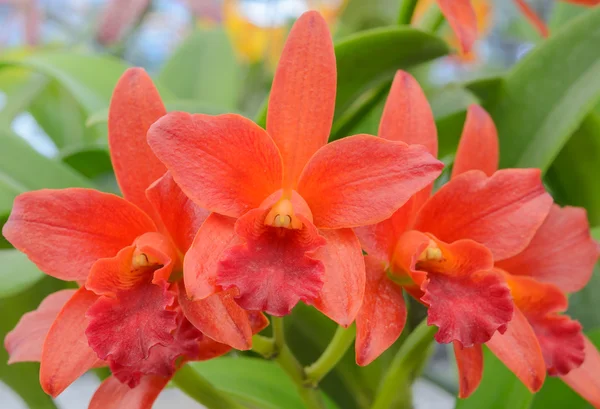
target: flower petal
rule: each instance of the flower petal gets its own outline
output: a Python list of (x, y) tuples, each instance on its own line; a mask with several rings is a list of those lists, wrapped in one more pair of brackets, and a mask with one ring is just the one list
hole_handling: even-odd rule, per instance
[(388, 279), (384, 267), (380, 261), (375, 258), (366, 255), (365, 259), (366, 271), (366, 283), (365, 294), (362, 306), (356, 318), (356, 325), (357, 331), (355, 347), (357, 364), (361, 366), (368, 365), (392, 345), (400, 336), (405, 325), (407, 313), (402, 288)]
[(156, 229), (150, 218), (137, 207), (117, 196), (88, 189), (71, 188), (59, 190), (40, 190), (21, 194), (15, 200), (12, 212), (3, 229), (4, 236), (18, 249), (25, 253), (41, 270), (54, 277), (70, 281), (85, 281), (92, 265), (98, 258), (113, 257), (121, 249), (130, 245), (139, 235)]
[(428, 101), (418, 82), (409, 73), (399, 70), (395, 76), (384, 109), (379, 127), (378, 136), (393, 141), (400, 141), (410, 145), (415, 144), (424, 145), (432, 156), (437, 157), (438, 143), (436, 126), (433, 114)]
[(546, 374), (546, 368), (541, 349), (534, 332), (527, 320), (527, 319), (519, 309), (515, 308), (513, 318), (509, 323), (506, 332), (503, 334), (497, 332), (487, 344), (491, 351), (533, 392), (537, 392), (543, 384)]
[(446, 19), (459, 40), (463, 53), (468, 53), (471, 49), (478, 36), (477, 19), (475, 12), (471, 4), (470, 0), (437, 0), (439, 6)]
[(545, 38), (549, 36), (549, 32), (548, 28), (543, 20), (538, 15), (529, 5), (525, 0), (514, 0), (521, 12), (528, 21), (534, 26), (541, 36)]
[[(461, 240), (448, 244), (416, 231), (409, 231), (402, 236), (397, 247), (392, 268), (394, 272), (407, 272), (425, 293), (420, 300), (428, 305), (428, 324), (438, 326), (439, 330), (435, 337), (438, 342), (445, 343), (460, 341), (464, 347), (468, 347), (488, 341), (496, 330), (503, 332), (512, 316), (513, 305), (508, 287), (501, 275), (492, 271), (493, 259), (489, 249), (471, 240)], [(428, 257), (431, 249), (437, 250), (437, 257)]]
[(317, 250), (315, 258), (323, 263), (325, 268), (323, 277), (324, 281), (320, 294), (314, 302), (314, 306), (324, 314), (340, 325), (347, 327), (353, 322), (362, 304), (365, 288), (365, 265), (360, 244), (357, 237), (351, 229), (339, 229), (335, 230), (324, 230), (319, 233), (326, 239), (326, 245)]
[(188, 320), (205, 335), (213, 339), (218, 342), (229, 345), (236, 349), (243, 350), (250, 349), (252, 341), (252, 330), (248, 316), (248, 313), (244, 310), (235, 302), (233, 290), (226, 291), (217, 293), (201, 300), (193, 301), (189, 300), (186, 295), (183, 286), (179, 286), (180, 290), (179, 297), (179, 301), (184, 313)]
[(324, 264), (315, 257), (316, 250), (325, 245), (326, 241), (309, 221), (298, 215), (303, 223), (302, 229), (288, 229), (265, 225), (264, 221), (268, 210), (256, 209), (247, 213), (238, 220), (235, 227), (236, 233), (245, 243), (226, 249), (219, 264), (217, 282), (223, 289), (236, 288), (240, 291), (236, 296), (236, 302), (245, 309), (264, 311), (272, 315), (281, 316), (288, 314), (299, 300), (312, 304), (318, 296), (323, 286)]
[(313, 154), (321, 147), (327, 143), (332, 124), (335, 104), (336, 86), (336, 64), (331, 36), (326, 22), (318, 12), (312, 11), (303, 14), (296, 22), (290, 32), (280, 59), (273, 83), (269, 102), (267, 120), (267, 131), (273, 138), (281, 153), (284, 164), (284, 176), (283, 187), (293, 190), (304, 167)]
[(117, 181), (125, 199), (133, 203), (142, 209), (148, 214), (154, 216), (154, 210), (147, 200), (145, 194), (145, 189), (166, 172), (166, 168), (153, 153), (147, 142), (147, 132), (151, 125), (162, 116), (166, 114), (166, 110), (150, 76), (141, 68), (129, 68), (121, 77), (116, 85), (110, 104), (108, 119), (108, 139), (112, 163)]
[(599, 256), (598, 244), (591, 237), (586, 213), (584, 209), (572, 207), (561, 208), (554, 204), (547, 217), (525, 250), (513, 257), (499, 262), (498, 266), (514, 275), (530, 276), (540, 281), (553, 283), (566, 292), (574, 292), (583, 288), (591, 278), (594, 266)]
[(111, 376), (102, 382), (100, 386), (95, 392), (89, 405), (89, 409), (119, 409), (123, 408), (132, 409), (151, 409), (154, 402), (160, 393), (171, 379), (157, 376), (148, 376), (142, 377), (141, 383), (136, 387), (132, 388), (122, 383), (113, 376)]
[(169, 310), (175, 299), (175, 293), (167, 289), (167, 284), (155, 285), (147, 282), (129, 290), (118, 292), (115, 298), (101, 296), (88, 310), (86, 314), (90, 322), (85, 332), (90, 346), (98, 355), (102, 359), (121, 366), (133, 366), (148, 358), (150, 349), (158, 344), (167, 345), (173, 341), (172, 331), (176, 328), (176, 311)]
[(197, 232), (202, 224), (209, 215), (208, 211), (200, 207), (190, 200), (181, 190), (172, 177), (171, 173), (167, 172), (146, 190), (146, 196), (160, 218), (170, 236), (172, 237), (178, 249), (181, 253), (185, 253), (190, 247)]
[(85, 334), (85, 329), (88, 323), (85, 315), (87, 310), (98, 298), (95, 294), (81, 287), (64, 305), (49, 330), (44, 342), (42, 350), (40, 372), (40, 382), (44, 391), (53, 397), (57, 396), (73, 382), (89, 369), (99, 363), (98, 355), (89, 347)]
[(4, 345), (9, 355), (9, 359), (8, 364), (19, 362), (39, 362), (41, 358), (42, 349), (44, 341), (49, 330), (54, 321), (66, 302), (73, 296), (76, 290), (61, 290), (47, 296), (41, 303), (36, 310), (30, 312), (23, 315), (13, 330), (7, 334), (4, 340)]
[(454, 341), (453, 345), (459, 376), (459, 398), (466, 398), (472, 394), (477, 388), (481, 381), (483, 373), (483, 355), (481, 345), (477, 345), (467, 348), (463, 347), (460, 342)]
[(596, 408), (600, 408), (600, 377), (597, 376), (600, 372), (600, 354), (592, 342), (586, 337), (584, 337), (585, 351), (585, 359), (582, 365), (578, 368), (571, 371), (567, 374), (559, 377), (576, 392), (589, 402)]
[(498, 171), (490, 178), (480, 171), (470, 171), (456, 177), (437, 191), (422, 207), (415, 223), (415, 229), (433, 234), (442, 241), (449, 242), (467, 238), (477, 241), (491, 250), (496, 260), (501, 260), (515, 255), (524, 250), (546, 217), (552, 204), (552, 198), (544, 189), (538, 169), (507, 169)]
[(214, 116), (173, 112), (163, 117), (152, 126), (148, 134), (148, 141), (155, 153), (168, 167), (174, 179), (188, 197), (201, 207), (226, 216), (239, 217), (247, 211), (258, 207), (265, 198), (281, 187), (282, 173), (281, 159), (276, 146), (267, 133), (252, 121), (238, 115), (231, 114)]
[(429, 154), (423, 146), (415, 145), (409, 146), (401, 142), (394, 142), (367, 135), (357, 135), (333, 142), (323, 147), (313, 156), (301, 175), (298, 191), (308, 204), (312, 212), (315, 225), (320, 228), (336, 228), (353, 227), (377, 223), (389, 217), (413, 195), (433, 181), (440, 173), (443, 165)]
[(558, 313), (566, 310), (568, 305), (567, 297), (554, 284), (541, 283), (529, 277), (506, 276), (515, 303), (527, 318), (537, 337), (550, 375), (565, 374), (581, 365), (584, 359), (584, 341), (582, 331), (582, 327), (580, 323)]
[(452, 178), (470, 170), (481, 170), (488, 176), (492, 176), (494, 172), (498, 169), (499, 157), (498, 135), (494, 122), (488, 113), (480, 106), (473, 104), (468, 107), (466, 120), (457, 151), (452, 172)]
[(217, 277), (218, 263), (224, 251), (233, 245), (239, 243), (234, 231), (235, 219), (234, 219), (214, 213), (212, 213), (206, 220), (198, 231), (190, 248), (186, 254), (184, 260), (184, 277), (185, 287), (188, 295), (192, 300), (205, 298), (221, 290), (216, 283)]

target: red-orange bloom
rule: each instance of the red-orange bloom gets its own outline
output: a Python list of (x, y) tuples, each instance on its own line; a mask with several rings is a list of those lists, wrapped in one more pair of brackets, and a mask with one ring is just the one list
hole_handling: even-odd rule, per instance
[[(17, 197), (10, 217), (3, 229), (4, 236), (50, 276), (85, 285), (78, 290), (66, 290), (48, 296), (36, 311), (25, 315), (4, 341), (12, 362), (41, 360), (40, 379), (43, 389), (55, 397), (78, 377), (93, 366), (108, 364), (114, 375), (99, 388), (91, 407), (113, 407), (122, 401), (131, 403), (126, 407), (149, 407), (153, 398), (168, 381), (181, 361), (205, 359), (224, 353), (232, 347), (248, 350), (253, 332), (266, 326), (265, 316), (247, 313), (234, 302), (229, 291), (195, 302), (188, 300), (182, 287), (182, 256), (190, 246), (197, 230), (209, 213), (188, 200), (174, 182), (164, 166), (153, 154), (146, 142), (146, 133), (151, 124), (166, 113), (160, 97), (148, 75), (142, 69), (130, 69), (119, 79), (110, 105), (108, 126), (111, 157), (123, 198), (89, 189), (43, 190), (25, 193)], [(129, 387), (140, 386), (128, 395)]]
[[(463, 349), (489, 341), (495, 333), (507, 332), (509, 322), (513, 316), (513, 305), (508, 288), (502, 275), (494, 271), (494, 260), (512, 257), (524, 249), (544, 220), (553, 200), (544, 190), (538, 169), (513, 169), (494, 172), (498, 162), (498, 148), (495, 128), (488, 114), (475, 104), (469, 108), (452, 180), (431, 196), (431, 185), (415, 195), (390, 218), (378, 224), (355, 229), (366, 252), (368, 278), (365, 293), (365, 303), (357, 317), (356, 355), (359, 365), (366, 365), (376, 358), (396, 340), (402, 331), (406, 314), (402, 294), (402, 288), (428, 307), (428, 323), (439, 327), (436, 337), (438, 342), (452, 342)], [(382, 138), (423, 144), (433, 154), (437, 154), (437, 135), (432, 113), (419, 85), (408, 73), (397, 72), (381, 121), (379, 133)]]
[(279, 316), (287, 314), (299, 300), (313, 305), (338, 323), (347, 326), (353, 321), (363, 299), (365, 270), (360, 244), (350, 228), (378, 222), (388, 217), (412, 195), (428, 184), (440, 173), (442, 165), (423, 148), (360, 134), (327, 145), (333, 117), (336, 87), (335, 55), (326, 23), (317, 12), (309, 12), (301, 16), (292, 29), (280, 60), (270, 96), (266, 131), (249, 120), (237, 115), (210, 116), (171, 112), (152, 126), (148, 134), (150, 146), (171, 171), (175, 180), (195, 203), (213, 212), (201, 227), (184, 261), (184, 278), (188, 294), (197, 300), (225, 290), (234, 291), (237, 302), (246, 309), (263, 311)]
[[(583, 209), (553, 205), (542, 224), (523, 250), (509, 257), (495, 256), (495, 271), (504, 276), (509, 286), (516, 307), (514, 316), (504, 334), (496, 333), (486, 345), (533, 391), (538, 390), (543, 382), (546, 370), (550, 375), (563, 377), (573, 389), (596, 406), (600, 400), (600, 389), (597, 377), (591, 375), (600, 371), (600, 355), (583, 336), (580, 324), (562, 313), (567, 309), (567, 299), (564, 293), (578, 291), (589, 281), (599, 254), (598, 244), (591, 238), (586, 214)], [(465, 131), (459, 145), (452, 176), (457, 180), (476, 169), (489, 174), (495, 172), (498, 161), (496, 131), (492, 128), (471, 133)], [(455, 350), (460, 376), (460, 396), (465, 397), (474, 391), (480, 382), (483, 368), (482, 350), (480, 345), (465, 348), (455, 344)]]

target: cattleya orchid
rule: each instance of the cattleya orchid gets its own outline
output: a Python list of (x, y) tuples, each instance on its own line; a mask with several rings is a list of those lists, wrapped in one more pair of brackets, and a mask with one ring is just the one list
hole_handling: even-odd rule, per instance
[[(470, 0), (437, 0), (438, 5), (443, 15), (444, 15), (459, 41), (462, 52), (466, 54), (470, 52), (475, 42), (483, 32), (480, 24), (478, 23), (480, 19), (478, 12), (485, 10), (480, 7), (474, 8)], [(520, 10), (542, 36), (547, 37), (549, 34), (548, 28), (544, 22), (530, 6), (526, 0), (513, 0)], [(592, 7), (600, 4), (600, 0), (561, 0), (570, 3), (585, 6)], [(428, 0), (422, 0), (421, 1), (428, 2)]]
[(192, 115), (180, 112), (169, 113), (151, 127), (148, 134), (149, 144), (186, 195), (198, 205), (213, 212), (200, 228), (184, 261), (185, 288), (192, 299), (198, 300), (227, 291), (233, 294), (238, 304), (245, 309), (265, 311), (276, 316), (287, 315), (300, 299), (314, 306), (339, 324), (347, 326), (353, 322), (363, 299), (365, 280), (365, 269), (360, 243), (351, 228), (379, 222), (387, 218), (417, 192), (434, 180), (441, 172), (442, 165), (424, 147), (365, 135), (357, 135), (327, 144), (334, 112), (336, 81), (335, 57), (331, 37), (324, 19), (316, 12), (307, 12), (301, 16), (291, 30), (276, 72), (269, 101), (266, 131), (239, 115)]
[[(453, 341), (460, 377), (460, 397), (468, 397), (481, 381), (483, 360), (481, 343), (485, 343), (533, 392), (543, 385), (546, 373), (559, 376), (585, 398), (597, 406), (600, 398), (598, 381), (592, 376), (600, 369), (600, 354), (582, 334), (580, 324), (559, 313), (567, 309), (565, 293), (579, 290), (588, 282), (599, 253), (598, 246), (591, 236), (584, 209), (553, 206), (539, 179), (539, 171), (524, 169), (498, 170), (498, 143), (496, 129), (489, 115), (479, 106), (473, 104), (468, 110), (466, 123), (457, 152), (451, 181), (428, 199), (430, 188), (420, 192), (389, 219), (376, 225), (355, 229), (366, 251), (367, 281), (364, 304), (357, 317), (357, 363), (367, 365), (395, 341), (402, 331), (406, 317), (402, 288), (429, 307), (428, 323), (440, 326), (436, 339), (441, 342)], [(433, 117), (418, 83), (407, 74), (400, 71), (395, 78), (380, 126), (380, 136), (397, 138), (414, 143), (419, 140), (435, 154), (437, 141)], [(448, 337), (445, 325), (448, 321), (459, 329), (456, 337)], [(508, 319), (494, 334), (488, 329), (498, 325), (498, 317), (508, 313)], [(475, 341), (465, 343), (465, 338), (473, 331), (482, 333)], [(513, 312), (507, 305), (508, 288), (515, 306)], [(448, 283), (440, 287), (440, 274)]]
[(128, 407), (148, 407), (180, 366), (187, 361), (208, 359), (225, 353), (232, 348), (249, 349), (253, 332), (261, 331), (268, 323), (262, 314), (246, 312), (237, 305), (227, 291), (194, 303), (186, 298), (182, 280), (183, 255), (189, 247), (196, 231), (209, 213), (189, 201), (181, 192), (164, 166), (153, 154), (146, 142), (146, 133), (151, 124), (167, 112), (149, 76), (142, 69), (128, 69), (118, 82), (110, 106), (108, 123), (110, 152), (116, 176), (124, 198), (90, 189), (43, 190), (25, 193), (17, 197), (10, 217), (3, 229), (4, 236), (48, 275), (82, 285), (78, 290), (65, 290), (49, 295), (34, 312), (24, 315), (16, 327), (4, 340), (12, 362), (41, 361), (40, 380), (45, 392), (55, 397), (91, 367), (109, 365), (113, 375), (100, 386), (90, 404), (92, 408)]

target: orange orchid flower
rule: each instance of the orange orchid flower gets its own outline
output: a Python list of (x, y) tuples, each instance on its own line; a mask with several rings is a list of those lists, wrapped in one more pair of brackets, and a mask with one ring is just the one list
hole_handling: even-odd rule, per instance
[[(463, 53), (469, 53), (478, 36), (478, 23), (476, 13), (470, 0), (437, 0), (439, 6), (442, 13), (446, 18), (450, 26), (459, 40), (461, 47)], [(524, 15), (544, 38), (549, 35), (549, 31), (545, 23), (529, 5), (526, 0), (513, 0)], [(569, 3), (592, 7), (600, 4), (600, 0), (561, 0)]]
[[(547, 371), (550, 376), (560, 376), (568, 385), (596, 407), (600, 407), (600, 382), (597, 376), (600, 371), (600, 355), (591, 342), (583, 336), (581, 324), (562, 314), (567, 308), (568, 302), (565, 293), (580, 291), (590, 279), (600, 253), (599, 245), (592, 239), (585, 209), (553, 205), (548, 215), (525, 249), (511, 257), (496, 261), (495, 268), (506, 279), (516, 306), (515, 315), (504, 335), (496, 335), (486, 344), (530, 389), (535, 390), (543, 380), (540, 372)], [(490, 173), (497, 162), (497, 135), (495, 131), (463, 134), (457, 153), (453, 177), (476, 168)], [(468, 349), (455, 344), (455, 350), (460, 376), (460, 396), (465, 397), (475, 390), (481, 379), (483, 367), (482, 350), (480, 344)], [(544, 361), (539, 361), (539, 353), (533, 354), (531, 350), (540, 350)], [(531, 343), (532, 332), (537, 339), (537, 343)], [(524, 342), (530, 343), (524, 349)]]
[(223, 292), (200, 301), (192, 302), (186, 296), (182, 281), (182, 256), (190, 246), (195, 233), (209, 213), (189, 201), (177, 186), (164, 166), (153, 154), (146, 142), (146, 133), (151, 124), (167, 112), (150, 78), (142, 69), (127, 70), (116, 86), (110, 106), (108, 123), (110, 152), (116, 176), (124, 198), (90, 189), (43, 190), (25, 193), (17, 197), (10, 217), (3, 229), (4, 236), (18, 249), (22, 251), (45, 273), (56, 278), (85, 284), (77, 290), (65, 290), (48, 296), (35, 311), (25, 315), (4, 341), (11, 363), (25, 361), (41, 361), (40, 380), (43, 390), (55, 397), (90, 367), (108, 365), (114, 374), (99, 387), (90, 407), (102, 408), (119, 407), (125, 401), (128, 408), (148, 408), (182, 362), (212, 358), (228, 351), (231, 347), (249, 350), (252, 334), (267, 326), (266, 317), (259, 313), (248, 313), (235, 303), (230, 292)]
[[(359, 365), (368, 365), (391, 345), (401, 335), (406, 319), (403, 289), (428, 307), (428, 324), (439, 327), (435, 340), (442, 343), (452, 342), (465, 348), (479, 345), (504, 334), (510, 334), (514, 325), (513, 304), (505, 278), (494, 270), (494, 261), (510, 258), (524, 249), (548, 214), (553, 199), (544, 190), (538, 169), (508, 169), (495, 172), (498, 161), (498, 144), (485, 142), (486, 136), (497, 132), (489, 116), (480, 106), (472, 105), (469, 109), (455, 168), (456, 177), (431, 196), (431, 185), (414, 196), (390, 218), (378, 224), (354, 229), (366, 252), (367, 280), (364, 303), (357, 317), (356, 359)], [(379, 136), (386, 139), (423, 144), (434, 156), (437, 152), (437, 134), (432, 112), (418, 83), (407, 73), (400, 71), (395, 77), (379, 128)], [(475, 161), (479, 155), (486, 158), (479, 170), (467, 171), (471, 167), (469, 160)], [(523, 334), (522, 345), (528, 342), (538, 345), (533, 331)], [(530, 351), (544, 363), (539, 349)]]
[(194, 115), (178, 112), (168, 114), (151, 126), (148, 136), (150, 146), (171, 172), (175, 180), (189, 198), (198, 205), (213, 212), (203, 224), (184, 260), (184, 280), (189, 297), (199, 300), (223, 291), (235, 291), (236, 302), (245, 309), (265, 311), (276, 316), (286, 315), (301, 300), (314, 306), (340, 325), (347, 326), (353, 321), (362, 302), (365, 282), (365, 269), (360, 243), (351, 228), (381, 221), (388, 217), (412, 195), (430, 183), (440, 174), (442, 165), (421, 146), (412, 146), (367, 135), (356, 135), (326, 145), (333, 120), (336, 86), (335, 57), (331, 37), (324, 19), (314, 10), (302, 15), (292, 28), (276, 72), (270, 97), (266, 131), (249, 120), (237, 115)]

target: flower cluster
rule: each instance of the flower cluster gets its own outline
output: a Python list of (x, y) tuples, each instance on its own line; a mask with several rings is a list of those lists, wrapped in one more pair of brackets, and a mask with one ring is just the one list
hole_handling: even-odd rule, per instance
[(475, 104), (469, 110), (449, 182), (435, 192), (432, 185), (444, 166), (437, 158), (437, 133), (431, 110), (417, 81), (404, 71), (396, 74), (380, 124), (379, 136), (355, 135), (327, 144), (334, 115), (336, 88), (335, 54), (327, 25), (318, 13), (308, 12), (296, 22), (285, 45), (270, 94), (266, 130), (236, 114), (214, 116), (166, 111), (150, 78), (142, 69), (129, 69), (116, 85), (110, 107), (108, 126), (111, 158), (123, 198), (89, 189), (40, 190), (19, 195), (2, 234), (48, 275), (78, 284), (78, 290), (64, 290), (48, 296), (36, 311), (26, 314), (4, 341), (12, 362), (41, 361), (40, 378), (43, 389), (54, 397), (91, 367), (108, 366), (113, 374), (98, 389), (89, 407), (147, 408), (185, 362), (213, 358), (234, 349), (251, 349), (252, 336), (269, 325), (264, 313), (284, 317), (300, 301), (313, 306), (344, 328), (356, 322), (356, 362), (367, 366), (400, 337), (406, 320), (404, 291), (428, 308), (428, 323), (437, 327), (436, 341), (454, 344), (460, 375), (460, 397), (466, 397), (476, 389), (482, 374), (482, 344), (486, 344), (533, 392), (540, 388), (547, 373), (558, 376), (590, 401), (599, 403), (592, 375), (600, 366), (600, 355), (583, 335), (579, 323), (562, 314), (567, 305), (566, 293), (580, 290), (588, 281), (599, 252), (582, 209), (555, 206), (536, 169), (498, 169), (498, 140), (491, 116)]

